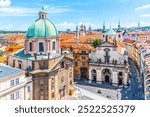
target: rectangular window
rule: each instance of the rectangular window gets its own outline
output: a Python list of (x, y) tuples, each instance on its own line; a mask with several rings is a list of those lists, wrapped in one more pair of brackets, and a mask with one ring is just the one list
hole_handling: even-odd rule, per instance
[(82, 54), (86, 54), (86, 51), (82, 51)]
[(16, 99), (19, 99), (20, 95), (18, 90), (15, 94), (16, 95)]
[(18, 77), (15, 81), (16, 85), (20, 84), (19, 83), (19, 79)]
[(15, 60), (13, 60), (13, 67), (15, 67)]
[(56, 49), (56, 45), (55, 42), (52, 42), (52, 50), (55, 50)]
[(87, 57), (82, 57), (83, 60), (87, 59), (85, 58)]
[(10, 84), (11, 87), (14, 86), (14, 80), (12, 80), (11, 79)]
[(75, 64), (76, 67), (78, 65), (76, 61)]
[(18, 66), (19, 69), (23, 68), (21, 67), (21, 63), (19, 63)]
[(29, 50), (32, 51), (32, 42), (28, 43), (30, 44)]
[(44, 52), (44, 45), (41, 41), (39, 44), (39, 52)]
[(84, 61), (82, 64), (84, 67), (86, 65)]
[(12, 100), (16, 99), (14, 98), (14, 94), (11, 94), (10, 97), (11, 101)]

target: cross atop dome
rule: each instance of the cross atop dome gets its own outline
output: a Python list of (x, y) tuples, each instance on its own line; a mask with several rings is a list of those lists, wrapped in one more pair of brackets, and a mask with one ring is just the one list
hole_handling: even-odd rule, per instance
[(42, 8), (42, 9), (39, 13), (39, 19), (46, 19), (47, 18), (46, 15), (47, 17), (47, 12), (45, 12), (45, 10), (43, 9), (45, 9), (43, 5)]
[(44, 11), (44, 6), (42, 6), (42, 11)]

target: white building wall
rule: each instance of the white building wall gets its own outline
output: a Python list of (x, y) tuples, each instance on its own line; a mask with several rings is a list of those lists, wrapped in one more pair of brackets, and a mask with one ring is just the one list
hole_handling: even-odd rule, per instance
[[(32, 97), (28, 97), (33, 95), (31, 95), (32, 93), (32, 83), (27, 84), (31, 86), (31, 92), (29, 92), (29, 95), (26, 91), (25, 93), (26, 87), (26, 85), (28, 78), (25, 78), (25, 74), (23, 72), (22, 74), (24, 75), (13, 75), (9, 77), (1, 78), (0, 81), (0, 100), (11, 100), (11, 94), (14, 94), (14, 99), (17, 100), (24, 100), (28, 98), (32, 99)], [(17, 85), (16, 86), (15, 81), (18, 77), (19, 79), (19, 84)], [(11, 86), (10, 84), (11, 80), (14, 80), (14, 86)], [(16, 92), (18, 92), (19, 90), (19, 98), (16, 99)], [(26, 96), (27, 94), (27, 98)]]

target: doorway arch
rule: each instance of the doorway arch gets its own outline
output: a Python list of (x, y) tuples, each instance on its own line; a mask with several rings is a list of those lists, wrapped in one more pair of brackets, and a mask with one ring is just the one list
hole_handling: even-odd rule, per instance
[(109, 75), (105, 75), (105, 82), (108, 83), (110, 82), (110, 78)]
[(87, 79), (88, 75), (88, 69), (84, 67), (81, 67), (80, 70), (81, 78), (83, 78)]
[(118, 86), (122, 86), (123, 84), (123, 74), (124, 73), (120, 72), (118, 74)]
[(103, 69), (102, 72), (103, 83), (112, 83), (111, 77), (111, 73), (110, 69)]

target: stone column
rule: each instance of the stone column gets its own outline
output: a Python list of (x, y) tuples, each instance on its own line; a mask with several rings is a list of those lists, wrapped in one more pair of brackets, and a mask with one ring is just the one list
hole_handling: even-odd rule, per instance
[(91, 75), (91, 69), (89, 69), (89, 81), (91, 84), (92, 80), (92, 75), (91, 77), (92, 73)]
[(125, 73), (123, 79), (124, 86), (125, 85), (127, 85), (128, 77), (128, 73)]
[(49, 51), (51, 51), (51, 41), (49, 41)]
[(98, 84), (102, 84), (102, 80), (101, 69), (98, 69), (97, 72), (97, 82)]
[(118, 78), (117, 71), (113, 71), (112, 76), (112, 82), (114, 86), (118, 86)]
[(35, 54), (37, 51), (37, 45), (38, 47), (37, 43), (38, 45), (37, 41), (37, 39), (34, 43), (35, 46), (34, 49)]
[(26, 39), (25, 41), (25, 54), (27, 54), (28, 50), (28, 43)]
[(49, 41), (45, 42), (47, 43), (47, 51), (49, 51)]
[(36, 51), (35, 50), (35, 41), (32, 41), (32, 52)]

